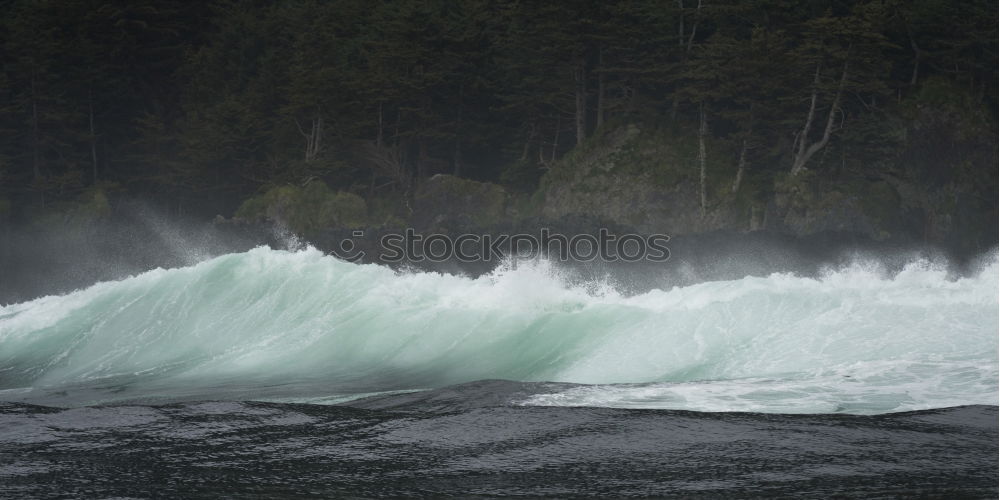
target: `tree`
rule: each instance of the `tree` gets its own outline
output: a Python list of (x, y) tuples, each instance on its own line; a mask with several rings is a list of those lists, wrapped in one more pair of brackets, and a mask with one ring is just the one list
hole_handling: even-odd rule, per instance
[[(883, 12), (873, 3), (857, 5), (848, 15), (836, 16), (829, 14), (806, 21), (802, 36), (802, 43), (793, 56), (802, 70), (808, 64), (814, 68), (812, 81), (809, 87), (809, 105), (804, 124), (796, 136), (792, 165), (790, 171), (793, 176), (803, 172), (811, 158), (829, 144), (839, 116), (844, 120), (847, 114), (843, 107), (843, 98), (847, 92), (860, 97), (861, 93), (878, 91), (882, 87), (878, 81), (879, 67), (884, 65), (883, 49), (886, 43), (878, 28)], [(825, 96), (827, 100), (825, 119), (820, 118), (823, 106), (820, 100)], [(813, 128), (819, 118), (820, 128)]]

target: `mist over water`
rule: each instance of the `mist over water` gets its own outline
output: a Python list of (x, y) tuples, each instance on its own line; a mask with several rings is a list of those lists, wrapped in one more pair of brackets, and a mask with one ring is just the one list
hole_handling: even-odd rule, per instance
[(796, 413), (881, 413), (972, 404), (997, 404), (998, 267), (995, 253), (983, 257), (968, 276), (950, 275), (945, 265), (918, 259), (894, 268), (864, 259), (828, 268), (814, 276), (781, 273), (675, 286), (670, 283), (629, 289), (613, 279), (595, 279), (544, 261), (509, 264), (477, 278), (427, 272), (397, 272), (382, 266), (347, 263), (310, 248), (292, 252), (261, 247), (172, 269), (157, 269), (116, 281), (103, 282), (75, 292), (0, 307), (0, 399), (69, 406), (131, 400), (249, 399), (276, 401), (337, 402), (375, 392), (436, 388), (485, 378), (586, 385), (543, 385), (516, 401), (520, 404)]
[(67, 219), (9, 225), (0, 224), (0, 305), (21, 302), (52, 294), (63, 294), (104, 281), (120, 280), (158, 267), (173, 268), (193, 265), (218, 255), (246, 251), (270, 240), (278, 240), (279, 231), (265, 229), (261, 231), (230, 225), (221, 225), (198, 219), (180, 217), (138, 200), (122, 200), (116, 206), (114, 216), (108, 219), (86, 220)]

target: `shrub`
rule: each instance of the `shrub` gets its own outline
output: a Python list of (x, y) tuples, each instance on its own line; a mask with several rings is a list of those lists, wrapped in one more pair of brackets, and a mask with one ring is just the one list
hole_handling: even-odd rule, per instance
[(294, 232), (305, 235), (324, 228), (336, 227), (343, 228), (358, 228), (367, 225), (367, 207), (365, 202), (360, 196), (345, 192), (333, 192), (323, 181), (312, 181), (304, 187), (287, 185), (274, 187), (261, 194), (244, 201), (236, 213), (236, 217), (249, 220), (271, 220), (285, 225)]

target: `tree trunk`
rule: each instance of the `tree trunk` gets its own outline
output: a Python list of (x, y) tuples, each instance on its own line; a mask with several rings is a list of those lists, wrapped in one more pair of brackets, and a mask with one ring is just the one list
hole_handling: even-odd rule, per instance
[(678, 45), (683, 47), (685, 38), (684, 14), (683, 12), (684, 8), (684, 4), (683, 0), (677, 0), (677, 3), (680, 13), (678, 17), (679, 20), (678, 25)]
[(394, 127), (393, 139), (394, 145), (397, 149), (400, 145), (400, 133), (401, 113), (401, 109), (397, 106), (397, 118)]
[(706, 164), (707, 156), (705, 140), (707, 133), (707, 120), (705, 106), (703, 102), (700, 105), (700, 123), (698, 135), (699, 139), (699, 160), (700, 194), (701, 216), (704, 218), (706, 214), (707, 199), (706, 186)]
[(561, 129), (560, 117), (558, 115), (557, 118), (555, 132), (552, 145), (551, 154), (551, 162), (554, 163), (556, 159), (558, 147), (558, 143)]
[(575, 111), (576, 133), (576, 144), (579, 145), (586, 139), (586, 70), (584, 57), (581, 55), (577, 57), (576, 67), (574, 72), (575, 82)]
[(39, 123), (38, 112), (36, 88), (36, 84), (34, 72), (32, 72), (31, 83), (30, 82), (31, 90), (32, 122), (32, 134), (33, 174), (35, 181), (39, 181), (42, 177), (40, 167)]
[(743, 139), (738, 164), (738, 169), (733, 183), (732, 190), (733, 194), (737, 193), (740, 187), (742, 179), (744, 175), (748, 145), (747, 139)]
[(693, 42), (696, 35), (697, 30), (700, 19), (700, 11), (702, 7), (702, 0), (699, 0), (696, 8), (695, 21), (693, 25), (690, 33), (688, 37), (687, 46), (685, 50), (685, 60), (687, 59), (691, 51), (693, 46)]
[(914, 54), (914, 64), (911, 76), (910, 83), (911, 87), (917, 84), (922, 53), (913, 35), (912, 29), (909, 23), (906, 23), (907, 34)]
[(381, 148), (384, 140), (383, 111), (383, 103), (379, 101), (378, 110), (378, 118), (377, 123), (378, 125), (376, 139), (376, 147)]
[[(700, 15), (700, 10), (702, 7), (702, 0), (699, 0), (696, 8), (695, 21), (692, 27), (690, 34), (686, 35), (684, 31), (683, 0), (678, 0), (678, 5), (681, 10), (680, 20), (679, 37), (678, 42), (679, 46), (684, 48), (682, 60), (682, 65), (686, 66), (693, 46), (693, 42), (697, 31)], [(675, 122), (677, 113), (679, 106), (679, 100), (675, 91), (671, 103), (670, 119), (671, 123)]]
[(463, 103), (464, 85), (460, 85), (458, 99), (458, 104), (457, 117), (455, 131), (455, 139), (453, 155), (453, 174), (457, 177), (461, 175), (462, 163), (461, 137), (463, 122)]
[(420, 181), (428, 176), (428, 172), (429, 154), (426, 141), (422, 138), (421, 138), (418, 145), (417, 174), (418, 181)]
[(92, 90), (88, 88), (89, 125), (91, 152), (93, 178), (93, 182), (95, 185), (98, 181), (98, 172), (97, 141), (97, 137), (95, 127), (94, 111)]
[[(793, 147), (795, 154), (795, 163), (797, 164), (800, 157), (804, 155), (808, 136), (813, 122), (818, 98), (821, 64), (817, 63), (813, 84), (813, 89), (811, 94), (810, 105), (805, 124), (803, 128), (797, 135)], [(795, 169), (793, 166), (793, 173), (795, 173)]]
[(819, 91), (818, 87), (820, 72), (820, 67), (818, 63), (814, 79), (814, 88), (812, 94), (810, 108), (806, 123), (797, 141), (798, 147), (791, 171), (791, 175), (796, 175), (805, 170), (805, 166), (810, 159), (827, 145), (831, 136), (835, 117), (838, 110), (841, 97), (847, 76), (850, 51), (849, 47), (835, 97), (831, 105), (823, 135), (819, 140), (807, 146), (809, 133), (815, 114)]
[(310, 123), (310, 127), (309, 132), (306, 138), (306, 142), (305, 161), (310, 162), (314, 157), (314, 145), (316, 125), (316, 120), (312, 119)]
[(604, 60), (603, 49), (599, 49), (598, 58), (598, 67), (599, 71), (598, 76), (598, 82), (596, 112), (596, 128), (600, 129), (604, 122), (605, 118), (605, 86)]
[(304, 158), (306, 162), (311, 162), (316, 159), (321, 149), (321, 144), (323, 121), (322, 117), (317, 116), (311, 120), (309, 132), (307, 133), (296, 120), (296, 124), (299, 129), (301, 135), (305, 138), (306, 142), (305, 153)]
[(316, 125), (314, 128), (314, 139), (313, 160), (317, 157), (321, 150), (322, 146), (322, 137), (323, 121), (322, 117), (318, 116), (315, 121)]
[(734, 194), (738, 192), (744, 175), (746, 164), (746, 159), (749, 147), (749, 141), (750, 137), (753, 132), (753, 103), (751, 103), (749, 107), (747, 130), (742, 141), (740, 154), (739, 156), (737, 173), (732, 188), (732, 193)]
[(527, 161), (530, 147), (535, 138), (537, 134), (537, 125), (535, 121), (531, 121), (529, 127), (529, 132), (525, 143), (522, 152), (520, 159), (522, 161)]

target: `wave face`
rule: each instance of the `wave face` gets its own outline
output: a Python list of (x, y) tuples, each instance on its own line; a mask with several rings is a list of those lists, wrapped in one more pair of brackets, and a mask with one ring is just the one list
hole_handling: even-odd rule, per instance
[(572, 284), (545, 262), (503, 268), (477, 279), (431, 273), (400, 274), (381, 266), (346, 263), (313, 249), (291, 252), (258, 248), (245, 253), (224, 255), (189, 267), (154, 271), (63, 295), (0, 307), (0, 399), (81, 404), (140, 398), (192, 398), (332, 401), (377, 392), (436, 387), (482, 379), (565, 382), (578, 384), (521, 398), (521, 404), (658, 408), (724, 411), (877, 413), (971, 404), (997, 404), (998, 352), (998, 273), (995, 255), (976, 276), (954, 279), (927, 262), (915, 262), (894, 276), (860, 263), (815, 279), (783, 274), (700, 284), (627, 296), (602, 283)]

